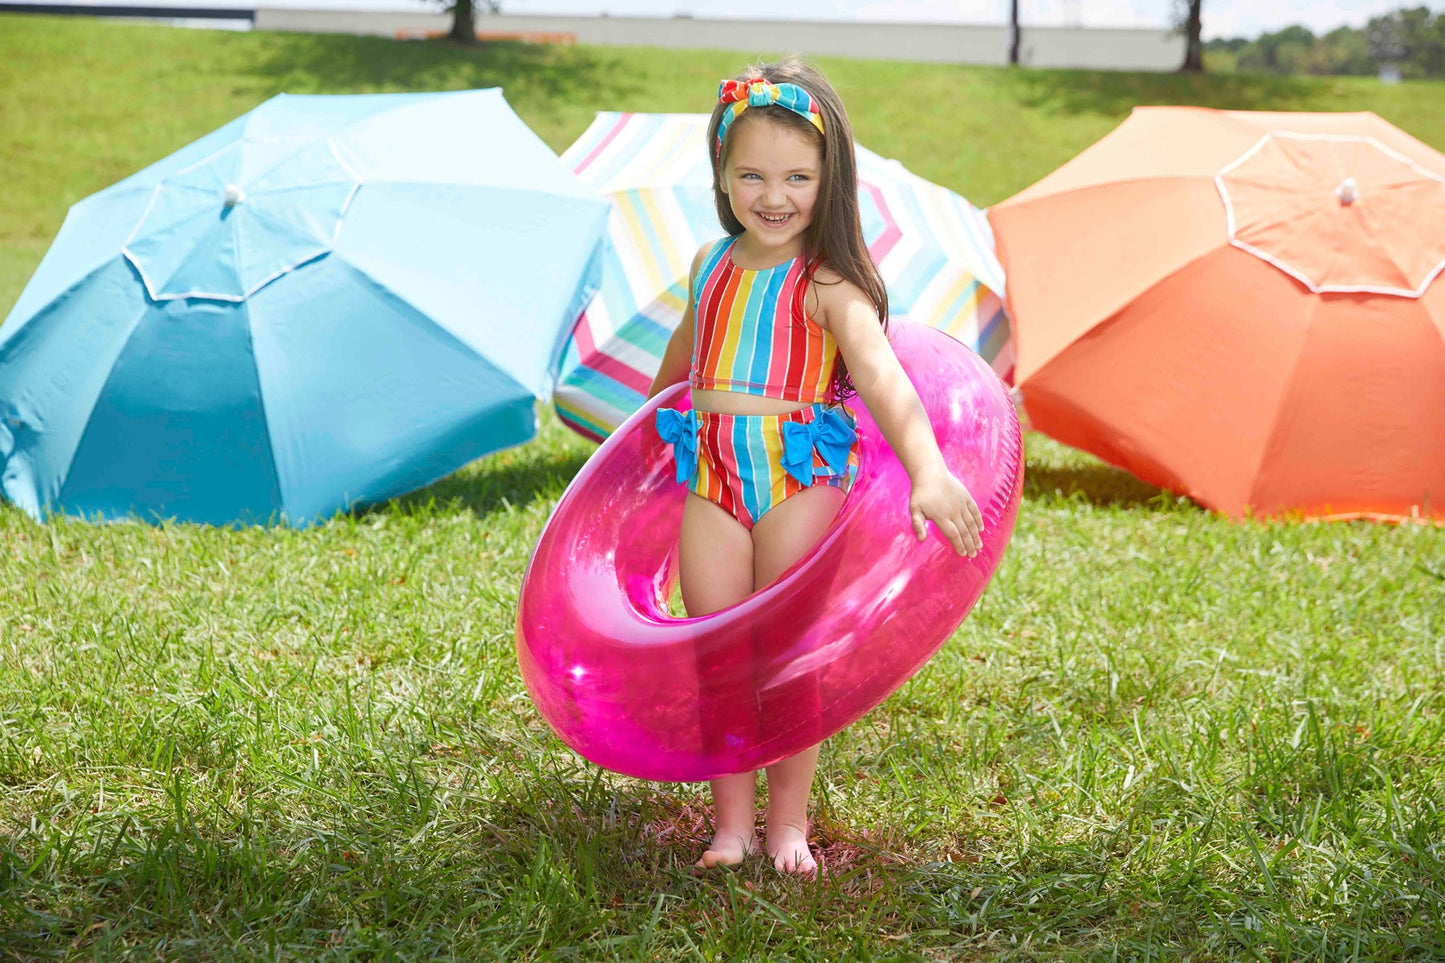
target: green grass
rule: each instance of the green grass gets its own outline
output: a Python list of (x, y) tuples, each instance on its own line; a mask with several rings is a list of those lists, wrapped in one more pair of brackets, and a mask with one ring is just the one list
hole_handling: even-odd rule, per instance
[[(702, 879), (687, 871), (705, 836), (705, 799), (697, 786), (645, 784), (597, 771), (563, 749), (534, 713), (516, 672), (511, 631), (520, 576), (544, 518), (591, 448), (548, 418), (539, 442), (479, 462), (420, 493), (304, 531), (54, 522), (43, 526), (0, 506), (0, 959), (179, 959), (1428, 960), (1445, 957), (1445, 535), (1433, 528), (1228, 522), (1032, 435), (1024, 505), (1011, 550), (983, 601), (934, 661), (878, 710), (827, 744), (817, 790), (816, 837), (832, 870), (818, 885), (786, 881), (760, 866)], [(155, 159), (276, 92), (435, 88), (504, 82), (521, 115), (560, 148), (601, 108), (691, 110), (739, 55), (495, 46), (480, 54), (341, 37), (206, 34), (72, 20), (0, 17), (0, 305), (10, 305), (72, 201)], [(826, 61), (852, 106), (861, 141), (987, 204), (1026, 184), (1113, 125), (1134, 101), (1375, 109), (1435, 145), (1445, 143), (1445, 86), (1048, 73)], [(950, 105), (936, 115), (897, 110), (898, 102)]]

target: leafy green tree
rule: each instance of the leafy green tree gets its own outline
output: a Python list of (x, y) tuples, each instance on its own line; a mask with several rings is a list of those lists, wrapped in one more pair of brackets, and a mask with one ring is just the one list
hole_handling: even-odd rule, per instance
[(1371, 57), (1368, 43), (1364, 32), (1345, 26), (1336, 29), (1320, 38), (1323, 54), (1322, 62), (1325, 68), (1322, 72), (1334, 75), (1370, 75), (1378, 72), (1378, 67)]
[(1445, 12), (1436, 15), (1425, 39), (1425, 49), (1422, 59), (1428, 77), (1445, 77)]
[(1377, 64), (1397, 64), (1404, 76), (1413, 78), (1445, 76), (1445, 14), (1434, 14), (1425, 6), (1413, 8), (1404, 8), (1370, 20), (1364, 31), (1370, 54)]
[(1290, 73), (1301, 63), (1304, 51), (1311, 49), (1316, 41), (1313, 33), (1305, 27), (1295, 25), (1276, 32), (1264, 34), (1240, 53), (1238, 69), (1259, 72)]
[(1212, 51), (1217, 50), (1237, 53), (1251, 43), (1248, 39), (1240, 37), (1234, 38), (1214, 38), (1207, 42), (1206, 49)]
[(1395, 65), (1406, 77), (1445, 77), (1445, 13), (1436, 14), (1424, 7), (1402, 9), (1372, 19), (1362, 31), (1345, 26), (1318, 37), (1302, 25), (1267, 33), (1251, 41), (1236, 39), (1211, 41), (1207, 48), (1216, 55), (1216, 63), (1231, 65), (1240, 71), (1324, 75), (1373, 75), (1386, 65)]
[(1401, 63), (1405, 57), (1406, 49), (1403, 32), (1404, 25), (1397, 12), (1373, 18), (1368, 23), (1364, 31), (1372, 60), (1377, 64)]

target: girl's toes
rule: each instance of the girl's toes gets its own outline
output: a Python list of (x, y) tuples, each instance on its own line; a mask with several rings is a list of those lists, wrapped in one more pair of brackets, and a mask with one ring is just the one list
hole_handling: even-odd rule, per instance
[(817, 872), (817, 863), (805, 837), (799, 836), (781, 841), (776, 847), (769, 847), (775, 868), (781, 873), (799, 876), (815, 876)]

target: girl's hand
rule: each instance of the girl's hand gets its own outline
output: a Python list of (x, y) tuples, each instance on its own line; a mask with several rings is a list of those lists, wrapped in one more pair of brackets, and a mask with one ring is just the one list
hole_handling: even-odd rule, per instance
[(963, 484), (944, 467), (914, 480), (910, 500), (910, 511), (913, 527), (920, 543), (927, 537), (926, 521), (931, 521), (948, 540), (958, 555), (975, 556), (982, 548), (982, 517), (974, 499)]

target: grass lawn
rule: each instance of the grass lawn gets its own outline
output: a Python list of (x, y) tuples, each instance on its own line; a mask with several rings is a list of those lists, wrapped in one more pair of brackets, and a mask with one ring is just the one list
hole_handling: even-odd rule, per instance
[[(521, 572), (547, 513), (591, 448), (548, 417), (538, 442), (479, 462), (419, 493), (303, 531), (33, 521), (0, 505), (0, 959), (952, 959), (1435, 960), (1445, 952), (1445, 532), (1405, 525), (1230, 523), (1037, 436), (1030, 436), (1025, 504), (1010, 552), (984, 600), (937, 657), (881, 708), (826, 745), (817, 791), (816, 839), (832, 871), (816, 884), (785, 880), (760, 865), (702, 878), (687, 871), (707, 834), (699, 786), (637, 783), (580, 763), (539, 721), (516, 674), (511, 632)], [(601, 109), (700, 111), (738, 54), (497, 45), (480, 52), (343, 37), (205, 33), (79, 20), (0, 16), (0, 312), (8, 311), (71, 204), (277, 93), (428, 89), (503, 84), (518, 113), (559, 150)], [(860, 141), (986, 205), (1028, 184), (1113, 127), (1136, 102), (1377, 111), (1433, 145), (1445, 147), (1445, 85), (1241, 77), (1202, 78), (823, 61), (849, 101)]]

